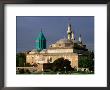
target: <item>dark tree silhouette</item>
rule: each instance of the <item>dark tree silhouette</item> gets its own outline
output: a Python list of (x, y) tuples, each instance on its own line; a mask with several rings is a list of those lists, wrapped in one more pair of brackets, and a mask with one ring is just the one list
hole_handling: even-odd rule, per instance
[(69, 71), (71, 70), (71, 65), (70, 64), (71, 62), (67, 59), (61, 58), (56, 59), (53, 63), (53, 70), (57, 72), (58, 71), (66, 71), (64, 70)]
[(21, 67), (25, 65), (26, 61), (26, 55), (23, 53), (17, 53), (16, 56), (16, 65), (17, 67)]
[(80, 59), (78, 63), (80, 68), (90, 68), (88, 69), (94, 71), (94, 60), (90, 60), (86, 59), (82, 58), (84, 59)]

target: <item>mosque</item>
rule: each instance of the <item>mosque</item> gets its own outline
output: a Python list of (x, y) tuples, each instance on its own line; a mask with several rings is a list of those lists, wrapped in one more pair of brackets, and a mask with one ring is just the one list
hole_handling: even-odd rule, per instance
[(32, 66), (34, 63), (43, 65), (45, 63), (52, 63), (57, 59), (63, 57), (65, 59), (67, 59), (71, 61), (71, 67), (74, 68), (78, 68), (78, 61), (80, 56), (83, 51), (87, 51), (86, 47), (87, 46), (83, 44), (81, 37), (81, 35), (80, 35), (78, 40), (76, 42), (76, 39), (74, 37), (74, 31), (73, 33), (72, 28), (71, 24), (68, 24), (67, 31), (67, 38), (65, 38), (61, 39), (50, 45), (48, 46), (50, 47), (46, 48), (46, 39), (42, 31), (40, 33), (36, 39), (35, 45), (36, 43), (36, 49), (34, 49), (26, 54), (26, 63), (30, 63)]

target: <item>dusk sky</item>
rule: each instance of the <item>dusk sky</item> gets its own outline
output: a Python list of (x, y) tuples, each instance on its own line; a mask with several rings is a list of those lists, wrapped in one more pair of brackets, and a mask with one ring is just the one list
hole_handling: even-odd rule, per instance
[(17, 49), (17, 52), (22, 52), (30, 50), (35, 49), (35, 40), (39, 34), (42, 28), (43, 33), (46, 38), (47, 42), (47, 47), (48, 49), (48, 45), (49, 45), (56, 42), (58, 40), (62, 38), (67, 38), (67, 29), (68, 23), (71, 23), (72, 27), (72, 31), (73, 31), (75, 35), (75, 37), (76, 41), (81, 33), (83, 43), (86, 44), (88, 49), (93, 50), (94, 50), (94, 17), (92, 16), (17, 16), (16, 19), (16, 32), (17, 42), (16, 40), (17, 47), (16, 45)]

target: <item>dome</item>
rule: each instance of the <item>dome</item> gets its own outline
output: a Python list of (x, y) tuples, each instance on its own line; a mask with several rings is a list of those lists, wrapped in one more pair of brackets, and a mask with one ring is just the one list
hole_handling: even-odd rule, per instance
[(40, 51), (44, 49), (46, 49), (46, 39), (42, 31), (41, 31), (36, 39), (36, 49)]
[(63, 39), (61, 39), (55, 43), (71, 43), (71, 41), (65, 38)]

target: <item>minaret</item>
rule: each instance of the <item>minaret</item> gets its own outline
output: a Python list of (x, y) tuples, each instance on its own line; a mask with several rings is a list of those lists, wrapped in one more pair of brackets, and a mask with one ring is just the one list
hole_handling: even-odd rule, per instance
[(72, 32), (71, 28), (71, 24), (68, 24), (68, 28), (67, 31), (68, 37), (67, 35), (68, 40), (71, 40), (71, 36)]
[(74, 32), (72, 32), (72, 34), (71, 38), (74, 42)]
[(80, 33), (79, 40), (78, 40), (81, 44), (82, 42), (81, 35)]

